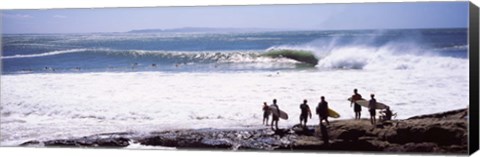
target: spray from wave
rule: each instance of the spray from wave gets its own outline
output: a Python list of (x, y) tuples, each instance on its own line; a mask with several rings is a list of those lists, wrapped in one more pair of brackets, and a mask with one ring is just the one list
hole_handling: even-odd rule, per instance
[(434, 48), (422, 41), (421, 36), (412, 36), (412, 37), (386, 41), (381, 38), (383, 35), (380, 33), (374, 36), (358, 38), (359, 37), (340, 37), (324, 39), (319, 39), (305, 44), (297, 45), (284, 45), (271, 47), (266, 51), (271, 51), (286, 50), (302, 52), (310, 52), (319, 60), (315, 67), (322, 69), (367, 69), (371, 70), (380, 69), (396, 69), (394, 70), (433, 68), (444, 68), (448, 69), (465, 68), (468, 61), (464, 58), (453, 57), (444, 55), (441, 51), (454, 49), (467, 52), (465, 49), (458, 49), (466, 46), (462, 45), (455, 45), (445, 48)]

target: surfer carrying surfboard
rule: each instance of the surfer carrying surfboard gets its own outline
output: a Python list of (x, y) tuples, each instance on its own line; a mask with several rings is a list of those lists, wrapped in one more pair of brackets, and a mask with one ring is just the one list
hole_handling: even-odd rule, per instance
[(358, 100), (362, 100), (362, 96), (358, 93), (357, 89), (354, 89), (354, 96), (353, 94), (350, 100), (351, 102), (351, 108), (353, 104), (355, 115), (355, 119), (360, 119), (361, 115), (361, 106), (357, 103), (355, 102)]
[(329, 125), (328, 116), (328, 102), (325, 101), (325, 97), (323, 96), (321, 96), (321, 100), (316, 109), (316, 115), (317, 113), (319, 115), (320, 123), (321, 126), (322, 121), (325, 120), (327, 124), (328, 125)]
[(374, 125), (376, 120), (375, 118), (376, 112), (376, 107), (377, 109), (376, 104), (377, 102), (375, 98), (373, 97), (376, 95), (372, 94), (369, 96), (371, 96), (371, 100), (369, 102), (369, 106), (370, 118), (372, 125)]
[(300, 104), (301, 113), (300, 116), (300, 125), (302, 125), (302, 121), (304, 123), (303, 126), (306, 127), (306, 125), (308, 117), (310, 117), (310, 120), (312, 116), (311, 111), (307, 103), (307, 101), (305, 98), (302, 104)]
[(274, 111), (279, 114), (272, 114), (271, 130), (272, 129), (273, 131), (273, 126), (275, 122), (275, 127), (277, 131), (278, 129), (278, 125), (280, 110), (278, 105), (277, 104), (277, 100), (275, 99), (273, 99), (273, 104), (271, 105), (275, 107), (277, 111)]

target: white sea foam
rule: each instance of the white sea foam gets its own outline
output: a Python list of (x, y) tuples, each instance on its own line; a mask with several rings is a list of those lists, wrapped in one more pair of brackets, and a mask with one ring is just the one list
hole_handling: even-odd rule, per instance
[(81, 52), (87, 50), (85, 49), (69, 49), (67, 50), (52, 51), (48, 52), (35, 54), (25, 54), (21, 55), (19, 54), (11, 56), (2, 56), (2, 59), (21, 58), (24, 58), (39, 57), (49, 56), (62, 54), (73, 53)]
[[(398, 118), (407, 118), (411, 116), (464, 108), (468, 105), (468, 60), (455, 58), (418, 56), (409, 58), (406, 56), (398, 58), (398, 64), (404, 62), (407, 67), (403, 69), (376, 67), (382, 65), (381, 60), (366, 58), (367, 64), (363, 65), (363, 70), (316, 70), (280, 72), (207, 73), (172, 73), (150, 72), (120, 73), (77, 73), (1, 75), (1, 146), (16, 145), (26, 141), (58, 138), (79, 137), (99, 133), (124, 131), (145, 132), (156, 130), (191, 128), (261, 127), (262, 114), (261, 105), (265, 101), (270, 104), (272, 99), (277, 98), (281, 109), (289, 113), (291, 119), (280, 121), (280, 127), (287, 127), (298, 123), (299, 105), (303, 99), (307, 99), (311, 108), (315, 107), (321, 95), (325, 96), (331, 108), (339, 112), (342, 120), (355, 117), (346, 99), (352, 94), (352, 89), (357, 88), (365, 98), (371, 93), (375, 93), (378, 101), (391, 106), (394, 112), (398, 112)], [(319, 121), (315, 115), (308, 124), (315, 124)], [(363, 110), (363, 117), (369, 114)], [(385, 62), (393, 61), (385, 58)]]

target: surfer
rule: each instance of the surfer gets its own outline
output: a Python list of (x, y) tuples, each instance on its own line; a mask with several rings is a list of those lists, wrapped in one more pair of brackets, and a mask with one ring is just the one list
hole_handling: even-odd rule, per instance
[[(275, 122), (275, 127), (276, 129), (274, 130), (278, 130), (278, 124), (279, 118), (279, 114), (278, 115), (274, 114), (272, 114), (272, 117), (271, 128), (273, 131), (273, 126)], [(277, 113), (281, 113), (280, 112), (280, 110), (278, 105), (277, 104), (277, 100), (275, 99), (273, 99), (273, 102), (272, 106), (276, 107), (277, 111)]]
[(385, 110), (386, 111), (382, 111), (380, 112), (384, 114), (381, 116), (380, 117), (381, 121), (391, 120), (391, 119), (393, 115), (393, 114), (389, 107), (387, 106)]
[(351, 100), (351, 108), (353, 104), (355, 115), (355, 119), (360, 119), (361, 115), (361, 106), (357, 103), (356, 102), (357, 100), (361, 100), (362, 98), (363, 97), (359, 94), (358, 93), (357, 89), (354, 89), (354, 95), (352, 95)]
[(376, 99), (373, 97), (376, 95), (372, 94), (369, 96), (371, 96), (371, 100), (369, 102), (369, 106), (370, 118), (372, 125), (375, 124), (376, 119), (375, 118), (376, 110), (375, 112), (376, 107), (376, 103), (377, 103)]
[(267, 104), (267, 102), (264, 102), (263, 108), (262, 108), (264, 113), (263, 116), (263, 120), (262, 124), (266, 124), (264, 125), (268, 126), (268, 122), (270, 114), (270, 110)]
[(306, 127), (306, 125), (308, 117), (310, 117), (311, 120), (312, 114), (311, 116), (311, 111), (306, 99), (305, 98), (302, 104), (300, 104), (301, 113), (300, 116), (300, 125), (302, 125), (302, 120), (304, 124), (304, 127)]
[(328, 125), (329, 125), (328, 116), (328, 102), (325, 101), (325, 97), (323, 96), (321, 96), (321, 100), (316, 109), (316, 115), (317, 113), (319, 115), (320, 123), (321, 126), (322, 121), (325, 120), (327, 124)]

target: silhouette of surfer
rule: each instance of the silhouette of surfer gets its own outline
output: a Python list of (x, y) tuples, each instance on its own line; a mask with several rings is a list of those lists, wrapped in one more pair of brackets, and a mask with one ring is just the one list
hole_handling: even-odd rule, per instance
[(373, 94), (370, 95), (371, 98), (369, 102), (369, 106), (368, 109), (369, 107), (370, 116), (371, 124), (374, 125), (376, 120), (375, 118), (376, 112), (376, 104), (377, 102), (375, 98), (374, 99), (375, 95)]
[(357, 89), (354, 89), (354, 95), (352, 95), (351, 100), (351, 106), (350, 104), (351, 108), (353, 104), (355, 116), (355, 119), (360, 119), (361, 115), (361, 106), (357, 103), (356, 102), (357, 100), (361, 100), (362, 98), (363, 97), (359, 94)]
[(274, 130), (278, 130), (278, 125), (280, 110), (278, 105), (277, 104), (277, 100), (275, 99), (273, 99), (273, 102), (272, 106), (276, 107), (277, 111), (275, 112), (279, 114), (272, 114), (272, 116), (271, 129), (273, 130), (274, 123), (275, 123), (275, 127), (276, 129)]
[(301, 126), (303, 121), (303, 126), (306, 127), (306, 125), (308, 117), (310, 117), (310, 120), (312, 116), (310, 108), (308, 104), (307, 105), (307, 100), (305, 99), (302, 104), (300, 104), (301, 113), (300, 116), (300, 124)]
[(393, 114), (389, 107), (387, 106), (385, 110), (386, 111), (382, 111), (380, 112), (384, 114), (380, 116), (381, 121), (385, 121), (393, 119), (392, 118)]
[(322, 123), (322, 121), (325, 120), (327, 124), (328, 125), (329, 125), (328, 116), (328, 103), (329, 102), (325, 101), (325, 97), (323, 96), (321, 96), (321, 100), (316, 109), (316, 114), (320, 115), (319, 116), (320, 122), (321, 125)]
[(267, 104), (267, 102), (264, 102), (263, 109), (262, 107), (263, 113), (263, 119), (262, 124), (266, 124), (264, 125), (268, 126), (268, 122), (270, 114), (270, 110)]

